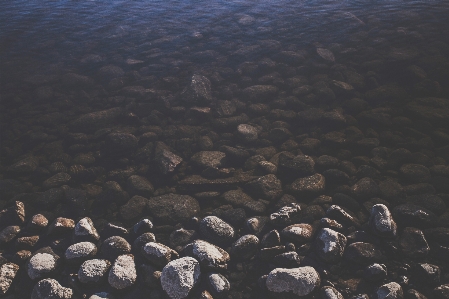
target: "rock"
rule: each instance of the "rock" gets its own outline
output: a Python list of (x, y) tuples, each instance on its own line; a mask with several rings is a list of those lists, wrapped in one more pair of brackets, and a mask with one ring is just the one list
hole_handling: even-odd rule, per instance
[(202, 267), (213, 271), (227, 268), (227, 263), (230, 259), (229, 255), (226, 251), (219, 247), (202, 240), (195, 240), (195, 241), (185, 246), (183, 250), (183, 254), (187, 256), (191, 256), (197, 259)]
[(123, 238), (119, 236), (112, 236), (103, 241), (103, 243), (101, 246), (101, 252), (106, 258), (110, 260), (114, 260), (119, 256), (128, 254), (131, 250), (131, 245)]
[(295, 222), (296, 221), (298, 221), (301, 214), (301, 206), (295, 203), (291, 203), (281, 208), (276, 212), (271, 214), (270, 217), (270, 221), (273, 225), (280, 226), (284, 226), (289, 225)]
[(405, 299), (426, 299), (428, 298), (416, 290), (414, 289), (409, 289), (406, 293)]
[(311, 176), (306, 177), (297, 179), (292, 183), (290, 187), (290, 191), (294, 194), (298, 196), (315, 197), (319, 195), (324, 192), (325, 188), (325, 177), (318, 173)]
[(0, 232), (0, 244), (8, 243), (9, 242), (15, 238), (20, 232), (20, 227), (18, 226), (7, 226), (1, 231)]
[(179, 258), (178, 253), (169, 247), (159, 243), (152, 242), (148, 242), (142, 247), (141, 252), (144, 257), (149, 261), (156, 266), (163, 267), (171, 261), (175, 259)]
[(166, 175), (175, 171), (175, 170), (178, 166), (183, 160), (181, 157), (175, 154), (171, 151), (161, 142), (157, 142), (155, 148), (155, 155), (154, 160), (156, 165), (162, 174)]
[(37, 168), (39, 165), (39, 159), (33, 156), (29, 156), (15, 163), (8, 167), (8, 171), (14, 174), (19, 175), (24, 175), (33, 173)]
[(190, 243), (196, 239), (197, 239), (198, 235), (195, 230), (188, 230), (181, 228), (179, 229), (174, 231), (170, 234), (169, 243), (171, 247), (175, 248), (179, 246), (183, 247), (184, 246)]
[(247, 260), (254, 256), (258, 248), (259, 244), (259, 239), (257, 236), (248, 234), (241, 237), (236, 241), (232, 244), (231, 250), (231, 254), (233, 258), (235, 258), (243, 260)]
[(394, 282), (390, 282), (390, 283), (385, 284), (378, 288), (375, 294), (376, 295), (376, 299), (402, 299), (403, 297), (403, 292), (402, 288), (398, 283)]
[(254, 85), (244, 89), (243, 92), (244, 96), (249, 100), (257, 103), (258, 102), (263, 102), (267, 101), (271, 99), (277, 94), (278, 90), (279, 89), (275, 86), (271, 85)]
[(191, 257), (184, 257), (170, 262), (163, 268), (161, 276), (161, 280), (162, 288), (167, 294), (171, 299), (179, 299), (186, 298), (190, 292), (195, 286), (199, 281), (200, 273), (200, 266), (197, 260)]
[(85, 217), (81, 219), (80, 219), (76, 225), (75, 226), (73, 238), (74, 242), (82, 242), (87, 241), (94, 242), (99, 241), (100, 237), (92, 221), (89, 217)]
[(59, 282), (53, 279), (43, 279), (37, 283), (34, 287), (31, 295), (31, 299), (71, 299), (73, 295), (73, 290), (69, 288), (62, 287)]
[(316, 51), (319, 56), (325, 60), (329, 62), (335, 62), (335, 57), (333, 53), (329, 50), (324, 48), (317, 48)]
[(427, 97), (429, 98), (422, 98), (416, 99), (410, 102), (405, 106), (408, 112), (415, 117), (421, 118), (431, 122), (432, 123), (440, 125), (447, 125), (449, 117), (449, 100), (441, 98)]
[(259, 236), (264, 230), (266, 226), (269, 222), (269, 218), (265, 216), (253, 216), (255, 217), (248, 218), (245, 223), (244, 227), (249, 234), (253, 234), (257, 236)]
[(444, 284), (434, 289), (433, 292), (432, 292), (435, 299), (445, 299), (449, 298), (449, 284)]
[(318, 234), (315, 242), (315, 246), (317, 254), (321, 259), (328, 263), (334, 264), (340, 261), (344, 253), (345, 248), (347, 241), (344, 235), (333, 230), (328, 228), (322, 228)]
[(148, 199), (144, 197), (137, 195), (135, 195), (124, 205), (120, 207), (120, 214), (121, 218), (125, 221), (129, 221), (140, 218), (143, 214), (148, 203)]
[(110, 261), (103, 259), (92, 259), (84, 262), (80, 267), (78, 273), (78, 280), (82, 283), (98, 283), (105, 279), (107, 273), (111, 265)]
[(90, 242), (79, 242), (81, 243), (76, 243), (68, 247), (65, 253), (65, 257), (68, 262), (80, 262), (93, 257), (97, 254), (97, 249), (96, 245)]
[(403, 179), (411, 183), (422, 183), (427, 182), (431, 179), (431, 175), (430, 170), (426, 167), (422, 165), (418, 164), (405, 164), (400, 167), (399, 172)]
[(191, 79), (190, 83), (182, 92), (180, 96), (183, 101), (185, 101), (191, 105), (203, 105), (207, 106), (212, 100), (211, 83), (207, 77), (198, 74), (194, 74)]
[(19, 269), (19, 266), (13, 263), (6, 263), (0, 266), (0, 296), (6, 294), (10, 288), (14, 280)]
[(137, 223), (134, 225), (132, 230), (134, 234), (138, 234), (137, 235), (149, 232), (153, 229), (153, 224), (151, 220), (146, 218), (145, 218), (143, 219), (142, 219)]
[(47, 252), (37, 253), (33, 255), (30, 259), (27, 264), (27, 272), (29, 277), (33, 280), (39, 279), (48, 276), (54, 275), (58, 269), (60, 264), (60, 258), (50, 250)]
[(154, 189), (153, 185), (145, 178), (141, 176), (137, 175), (131, 175), (127, 180), (127, 190), (131, 196), (136, 195), (142, 196), (145, 197), (149, 197), (153, 195)]
[(320, 298), (323, 299), (344, 299), (343, 295), (337, 290), (334, 288), (330, 286), (323, 286), (320, 290)]
[(192, 197), (187, 195), (182, 195), (170, 193), (160, 196), (148, 198), (148, 204), (147, 208), (150, 214), (154, 219), (157, 222), (161, 224), (176, 224), (180, 222), (186, 221), (193, 217), (199, 212), (200, 208), (198, 201)]
[(271, 230), (270, 232), (266, 233), (263, 237), (261, 241), (261, 246), (264, 248), (278, 246), (280, 245), (280, 235), (278, 231), (276, 230)]
[(273, 174), (268, 174), (250, 182), (246, 184), (245, 188), (246, 187), (249, 193), (266, 200), (270, 200), (270, 201), (274, 200), (280, 196), (282, 192), (282, 188), (281, 181)]
[(98, 292), (100, 293), (96, 293), (89, 297), (89, 299), (115, 299), (115, 297), (113, 295), (106, 292)]
[(201, 168), (205, 168), (209, 167), (214, 168), (218, 168), (223, 166), (226, 155), (225, 153), (218, 151), (201, 151), (194, 154), (191, 158), (191, 162), (195, 164), (197, 166)]
[(366, 177), (361, 179), (357, 182), (351, 187), (351, 191), (357, 199), (363, 200), (367, 200), (376, 197), (380, 194), (380, 190), (378, 185), (377, 184), (373, 179)]
[(238, 138), (244, 142), (252, 142), (258, 139), (258, 132), (257, 128), (248, 124), (241, 124), (237, 126), (237, 134)]
[(150, 242), (157, 242), (153, 233), (147, 232), (149, 233), (145, 233), (136, 238), (133, 243), (133, 247), (132, 249), (136, 251), (134, 252), (138, 252), (140, 253), (143, 247), (146, 244)]
[(199, 231), (205, 238), (207, 240), (217, 244), (228, 244), (232, 242), (234, 238), (234, 230), (231, 225), (230, 225), (221, 219), (215, 216), (208, 216), (203, 218), (199, 224)]
[(349, 245), (346, 249), (344, 255), (345, 259), (350, 262), (363, 265), (367, 265), (372, 263), (379, 262), (383, 259), (382, 253), (371, 243), (356, 242)]
[(25, 219), (25, 207), (23, 203), (19, 201), (15, 201), (13, 206), (10, 207), (6, 209), (0, 211), (0, 227), (14, 225), (20, 225), (24, 223)]
[(134, 261), (134, 257), (131, 255), (125, 254), (127, 255), (122, 255), (118, 256), (113, 265), (109, 273), (108, 280), (109, 284), (114, 288), (120, 290), (132, 286), (135, 282), (137, 277), (135, 265)]
[(282, 253), (275, 255), (272, 261), (275, 266), (281, 268), (296, 268), (300, 266), (303, 257), (299, 256), (295, 251), (290, 251)]
[(108, 156), (125, 156), (130, 155), (134, 153), (138, 146), (138, 139), (133, 135), (129, 133), (111, 133), (106, 136), (105, 141), (104, 149)]
[(156, 270), (153, 266), (144, 264), (141, 264), (139, 268), (139, 273), (138, 280), (146, 286), (150, 288), (155, 288), (160, 287), (160, 280), (161, 272)]
[(416, 277), (416, 283), (425, 286), (436, 286), (440, 284), (440, 277), (441, 271), (439, 267), (435, 265), (426, 263), (422, 263), (417, 265), (416, 266), (413, 273), (413, 276)]
[(282, 237), (295, 243), (301, 245), (306, 243), (312, 239), (314, 232), (314, 231), (313, 227), (309, 224), (302, 223), (300, 224), (294, 224), (284, 228), (280, 233)]
[(312, 267), (306, 266), (308, 267), (302, 267), (290, 269), (278, 268), (275, 269), (270, 272), (266, 280), (266, 286), (269, 291), (276, 293), (285, 293), (292, 292), (296, 295), (301, 296), (305, 296), (311, 293), (316, 288), (320, 285), (320, 277), (317, 271)]
[(351, 215), (348, 211), (337, 205), (331, 205), (326, 212), (326, 215), (330, 218), (335, 220), (340, 223), (342, 223), (349, 226), (355, 226), (356, 228), (360, 226), (358, 219), (356, 219), (354, 215)]
[(57, 217), (49, 226), (47, 234), (50, 235), (55, 235), (53, 236), (62, 235), (70, 232), (73, 230), (75, 226), (75, 222), (71, 219), (61, 217)]
[(436, 226), (437, 217), (434, 213), (426, 209), (416, 205), (407, 203), (402, 205), (396, 206), (393, 210), (393, 215), (398, 224), (404, 227), (407, 226), (419, 228), (430, 228)]
[(230, 290), (231, 286), (228, 280), (222, 274), (216, 273), (209, 273), (207, 276), (207, 280), (206, 282), (211, 293), (211, 294), (217, 298), (226, 298)]
[(366, 267), (364, 271), (364, 278), (368, 280), (369, 281), (379, 281), (385, 279), (387, 276), (387, 269), (385, 265), (383, 264), (374, 263)]
[(403, 231), (402, 235), (399, 239), (399, 244), (402, 251), (407, 257), (414, 258), (423, 258), (427, 256), (430, 250), (430, 248), (422, 231), (416, 228), (410, 227), (406, 227)]
[(385, 205), (381, 204), (377, 204), (372, 207), (369, 220), (369, 224), (372, 230), (378, 235), (382, 237), (391, 238), (395, 238), (397, 230), (397, 226), (393, 219), (393, 218), (389, 210)]
[(46, 189), (55, 188), (55, 187), (59, 187), (66, 184), (71, 180), (71, 176), (70, 175), (66, 173), (61, 172), (54, 175), (43, 182), (42, 186)]
[(35, 232), (37, 232), (41, 231), (46, 228), (49, 223), (48, 219), (43, 215), (41, 214), (35, 214), (28, 223), (27, 228), (27, 230)]

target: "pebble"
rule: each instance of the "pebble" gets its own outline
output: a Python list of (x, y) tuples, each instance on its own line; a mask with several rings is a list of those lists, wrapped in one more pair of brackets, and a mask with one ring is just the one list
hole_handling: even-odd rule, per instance
[(141, 250), (145, 245), (146, 244), (150, 242), (155, 242), (156, 240), (155, 236), (153, 233), (147, 232), (149, 233), (145, 233), (136, 238), (134, 242), (133, 243), (133, 248), (131, 248), (137, 252), (140, 252)]
[(221, 219), (215, 216), (207, 216), (200, 221), (199, 226), (199, 231), (205, 238), (213, 243), (218, 244), (228, 244), (233, 241), (234, 237), (234, 230), (231, 225), (230, 225)]
[(328, 263), (334, 264), (340, 261), (344, 253), (347, 241), (346, 237), (342, 234), (331, 229), (327, 228), (324, 228), (319, 231), (315, 242), (315, 246), (317, 254), (321, 259)]
[(323, 299), (344, 299), (343, 295), (337, 290), (334, 288), (330, 286), (323, 286), (320, 290), (320, 298)]
[(63, 235), (72, 232), (72, 231), (75, 227), (75, 222), (71, 219), (66, 218), (62, 217), (58, 217), (52, 222), (48, 228), (47, 234), (50, 235), (54, 236)]
[(403, 292), (402, 288), (398, 283), (394, 282), (390, 282), (390, 283), (385, 284), (378, 288), (376, 292), (376, 299), (402, 299), (403, 297)]
[(228, 294), (231, 288), (231, 286), (229, 282), (226, 277), (219, 273), (209, 273), (207, 276), (207, 284), (209, 288), (211, 294), (217, 298), (225, 298)]
[(73, 238), (74, 242), (78, 242), (89, 241), (94, 242), (99, 241), (100, 237), (92, 221), (89, 217), (85, 217), (81, 219), (80, 219), (75, 226), (74, 232), (74, 236)]
[(0, 295), (3, 295), (7, 293), (11, 286), (11, 285), (15, 278), (18, 271), (19, 271), (19, 267), (17, 264), (11, 263), (4, 263), (0, 268)]
[(364, 278), (370, 281), (379, 281), (385, 279), (387, 276), (387, 269), (385, 265), (383, 264), (374, 263), (366, 267), (364, 271)]
[(293, 242), (300, 245), (304, 244), (311, 240), (314, 234), (314, 228), (309, 224), (301, 223), (299, 224), (295, 224), (285, 227), (280, 233), (280, 235), (284, 238)]
[(185, 246), (183, 250), (183, 254), (187, 256), (191, 256), (197, 259), (203, 268), (214, 270), (227, 269), (227, 263), (230, 259), (230, 255), (226, 251), (219, 247), (205, 241), (201, 240), (195, 240), (195, 241)]
[(44, 215), (40, 214), (35, 214), (28, 223), (27, 228), (28, 230), (33, 231), (39, 232), (43, 230), (48, 226), (49, 222), (47, 218)]
[(108, 260), (102, 259), (92, 259), (84, 262), (80, 267), (78, 273), (78, 280), (82, 283), (97, 283), (104, 279), (105, 279), (107, 272), (111, 266), (111, 264)]
[(393, 219), (393, 218), (389, 210), (385, 205), (381, 204), (377, 204), (372, 207), (369, 220), (369, 224), (373, 231), (378, 235), (382, 237), (391, 238), (395, 238), (397, 230), (397, 226)]
[(137, 275), (134, 260), (134, 256), (126, 254), (118, 256), (113, 265), (109, 273), (108, 280), (109, 284), (114, 288), (119, 290), (124, 289), (133, 285), (136, 281)]
[(38, 282), (34, 287), (31, 295), (31, 299), (71, 299), (73, 295), (73, 290), (69, 288), (62, 287), (59, 282), (54, 279), (43, 279)]
[(302, 267), (290, 269), (278, 268), (275, 269), (270, 272), (266, 280), (266, 286), (269, 291), (276, 293), (286, 293), (291, 292), (299, 296), (305, 296), (311, 293), (316, 288), (321, 284), (320, 276), (316, 270), (312, 267), (306, 266), (308, 267)]
[(33, 280), (39, 279), (51, 275), (55, 273), (59, 265), (59, 258), (55, 254), (45, 253), (37, 253), (32, 256), (28, 262), (27, 269), (28, 276)]
[(97, 253), (97, 248), (95, 244), (90, 242), (80, 242), (69, 246), (65, 252), (65, 257), (68, 262), (79, 262), (89, 258), (94, 257)]
[(381, 261), (383, 257), (382, 254), (377, 247), (370, 243), (356, 242), (351, 244), (346, 247), (344, 255), (345, 259), (349, 262), (365, 265)]
[(142, 248), (141, 253), (148, 261), (156, 266), (161, 267), (165, 266), (166, 264), (175, 259), (179, 258), (178, 253), (169, 247), (162, 244), (153, 242), (150, 242), (145, 244)]
[(168, 295), (172, 299), (181, 299), (186, 298), (199, 281), (199, 278), (201, 273), (199, 264), (197, 260), (191, 257), (182, 257), (184, 258), (177, 259), (170, 262), (163, 268), (161, 276), (161, 282), (162, 288)]
[(105, 240), (104, 240), (102, 245), (101, 246), (101, 252), (106, 258), (110, 260), (114, 260), (119, 256), (124, 255), (130, 253), (131, 249), (131, 245), (123, 238), (118, 236), (112, 236)]
[(301, 206), (295, 203), (290, 203), (290, 204), (281, 208), (277, 211), (276, 212), (271, 214), (270, 216), (270, 220), (273, 225), (284, 226), (289, 225), (298, 220), (298, 219), (301, 214)]
[(231, 251), (231, 256), (237, 258), (237, 259), (248, 260), (253, 256), (254, 256), (259, 246), (259, 239), (257, 236), (248, 234), (241, 237), (232, 244)]

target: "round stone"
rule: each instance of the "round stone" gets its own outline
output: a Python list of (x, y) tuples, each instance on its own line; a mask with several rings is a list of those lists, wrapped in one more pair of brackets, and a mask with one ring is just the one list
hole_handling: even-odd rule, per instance
[(184, 257), (170, 262), (163, 268), (161, 276), (161, 284), (163, 289), (168, 295), (172, 299), (182, 299), (187, 297), (194, 286), (198, 283), (201, 272), (200, 271), (200, 266), (197, 260), (191, 257)]
[(320, 285), (320, 277), (317, 271), (312, 267), (308, 266), (306, 267), (302, 267), (290, 269), (281, 268), (277, 268), (271, 271), (268, 275), (266, 282), (266, 286), (269, 291), (276, 293), (283, 293), (292, 292), (299, 296), (305, 296), (311, 293), (314, 289)]

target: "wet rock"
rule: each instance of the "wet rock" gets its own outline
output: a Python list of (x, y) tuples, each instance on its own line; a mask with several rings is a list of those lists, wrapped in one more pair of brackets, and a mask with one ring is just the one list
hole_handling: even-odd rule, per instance
[(31, 295), (31, 299), (46, 299), (50, 298), (55, 299), (71, 299), (73, 295), (73, 290), (69, 288), (62, 287), (59, 282), (53, 279), (43, 279), (37, 283), (34, 287)]
[(321, 299), (344, 299), (343, 295), (337, 290), (334, 288), (330, 286), (323, 286), (320, 290)]
[(422, 98), (416, 99), (410, 102), (406, 106), (407, 110), (412, 116), (427, 120), (431, 122), (439, 125), (443, 125), (448, 124), (449, 114), (449, 100), (441, 98), (427, 97), (429, 98)]
[(263, 237), (261, 241), (261, 246), (264, 248), (272, 247), (281, 245), (280, 244), (280, 235), (278, 231), (276, 230), (271, 230), (270, 232), (266, 233)]
[(406, 227), (403, 232), (399, 240), (399, 244), (402, 251), (405, 255), (411, 258), (425, 258), (428, 254), (430, 249), (425, 237), (422, 231), (416, 228), (410, 227)]
[(135, 195), (124, 205), (120, 207), (120, 215), (122, 219), (126, 221), (130, 221), (141, 217), (144, 212), (146, 207), (148, 203), (148, 199), (144, 197), (137, 195)]
[(435, 214), (428, 210), (419, 206), (411, 204), (405, 204), (397, 206), (393, 209), (393, 215), (398, 224), (402, 226), (407, 226), (419, 228), (427, 228), (434, 227), (436, 224), (437, 218)]
[(294, 194), (298, 196), (302, 196), (311, 197), (317, 196), (324, 192), (325, 188), (325, 177), (318, 173), (311, 176), (306, 177), (298, 179), (293, 182), (290, 187), (290, 191)]
[(292, 292), (296, 295), (301, 296), (305, 296), (311, 293), (316, 288), (320, 285), (320, 277), (317, 271), (312, 267), (301, 267), (292, 269), (276, 268), (270, 272), (266, 280), (266, 286), (269, 291), (276, 293), (285, 293)]
[(380, 262), (383, 257), (382, 254), (377, 247), (370, 243), (356, 242), (349, 245), (346, 249), (344, 255), (345, 259), (349, 262), (358, 263), (356, 264), (366, 265), (377, 262)]
[(182, 195), (170, 193), (161, 196), (153, 197), (149, 198), (147, 208), (150, 214), (154, 219), (157, 222), (161, 224), (176, 224), (180, 222), (186, 221), (195, 216), (199, 212), (200, 208), (198, 201), (192, 197), (187, 195)]
[(194, 287), (199, 282), (199, 278), (201, 273), (200, 268), (198, 261), (191, 257), (185, 257), (172, 261), (165, 266), (162, 271), (161, 278), (162, 289), (166, 292), (169, 297), (173, 299), (179, 299), (186, 298)]
[(137, 175), (131, 175), (127, 180), (127, 190), (131, 196), (136, 195), (142, 196), (145, 197), (149, 197), (153, 195), (154, 189), (153, 185), (145, 178), (141, 176)]
[(23, 203), (19, 201), (15, 201), (13, 205), (13, 206), (10, 207), (0, 211), (0, 227), (4, 226), (15, 225), (22, 225), (25, 220), (25, 207)]
[(403, 297), (403, 292), (402, 288), (398, 283), (394, 282), (390, 282), (390, 283), (385, 284), (378, 288), (376, 292), (376, 299), (402, 299)]
[(278, 90), (279, 89), (275, 86), (271, 85), (255, 85), (248, 87), (243, 90), (243, 95), (249, 100), (255, 102), (265, 102), (271, 99), (277, 94)]
[(245, 142), (252, 142), (258, 139), (258, 132), (257, 128), (248, 124), (241, 124), (237, 126), (237, 134), (238, 138)]
[(206, 269), (214, 270), (227, 269), (227, 263), (230, 259), (229, 254), (221, 248), (205, 241), (201, 240), (195, 240), (195, 241), (185, 246), (183, 250), (184, 255), (191, 256), (195, 258), (199, 261), (200, 265)]
[(245, 260), (249, 259), (253, 256), (254, 256), (259, 246), (259, 239), (257, 236), (248, 234), (241, 237), (236, 241), (232, 244), (231, 250), (231, 254), (233, 258), (235, 258)]
[(328, 263), (334, 264), (339, 262), (343, 256), (347, 241), (344, 235), (333, 230), (328, 228), (322, 228), (318, 234), (315, 242), (315, 246), (317, 254), (321, 259)]
[(227, 223), (221, 219), (215, 216), (208, 216), (203, 218), (199, 224), (199, 231), (205, 238), (213, 243), (218, 244), (228, 244), (232, 242), (234, 238), (234, 229)]
[(154, 159), (155, 163), (162, 174), (168, 174), (174, 172), (175, 170), (178, 166), (183, 160), (181, 157), (173, 153), (167, 146), (160, 142), (157, 142), (155, 148), (155, 155)]
[(69, 246), (65, 252), (65, 257), (67, 262), (73, 263), (77, 263), (93, 257), (97, 254), (97, 249), (96, 245), (90, 242), (80, 242)]
[(431, 177), (430, 170), (426, 167), (422, 165), (418, 164), (405, 164), (400, 167), (399, 171), (404, 180), (405, 180), (412, 183), (420, 183), (427, 182), (429, 181)]
[(364, 271), (364, 278), (368, 280), (369, 281), (379, 281), (385, 279), (387, 276), (387, 269), (385, 265), (383, 264), (374, 263), (366, 267)]
[(314, 160), (310, 156), (304, 155), (292, 156), (282, 153), (279, 155), (279, 159), (278, 166), (280, 175), (288, 176), (301, 177), (311, 175), (315, 172), (314, 168), (315, 164)]
[(101, 246), (101, 251), (104, 256), (108, 259), (111, 260), (115, 260), (118, 256), (123, 255), (130, 253), (131, 249), (131, 245), (123, 238), (118, 236), (112, 236), (103, 241), (103, 243)]
[(326, 212), (326, 214), (330, 219), (334, 219), (340, 223), (351, 226), (359, 227), (361, 225), (360, 224), (357, 218), (350, 212), (337, 205), (331, 205)]
[(306, 224), (302, 223), (300, 224), (294, 224), (284, 228), (280, 233), (282, 237), (293, 242), (301, 245), (311, 240), (313, 236), (314, 232), (313, 228), (310, 224)]
[(75, 226), (73, 238), (74, 242), (82, 242), (86, 241), (95, 242), (99, 240), (100, 236), (95, 228), (93, 223), (91, 219), (89, 217), (85, 217), (81, 219), (80, 219), (76, 225)]
[(185, 101), (191, 105), (208, 105), (212, 100), (211, 83), (207, 77), (198, 74), (194, 74), (191, 79), (189, 84), (182, 92), (180, 96), (183, 101)]
[(369, 224), (372, 230), (381, 237), (392, 238), (396, 236), (397, 226), (393, 219), (393, 218), (389, 210), (385, 205), (381, 204), (376, 204), (371, 208), (371, 212), (369, 222)]
[(8, 226), (1, 230), (0, 233), (0, 244), (8, 243), (9, 242), (15, 238), (20, 232), (20, 227), (18, 226)]
[(250, 182), (245, 186), (249, 193), (253, 194), (258, 197), (268, 200), (273, 200), (277, 198), (281, 195), (282, 191), (282, 187), (281, 182), (274, 174), (268, 174)]
[(115, 261), (109, 273), (108, 280), (109, 283), (113, 288), (121, 290), (131, 286), (136, 282), (137, 275), (134, 261), (134, 257), (131, 255), (119, 255)]
[(78, 273), (78, 280), (82, 283), (98, 283), (106, 279), (106, 274), (110, 267), (111, 267), (111, 263), (107, 260), (103, 259), (92, 259), (84, 262), (80, 267)]
[(134, 153), (138, 146), (138, 139), (134, 135), (127, 133), (111, 133), (106, 136), (104, 149), (107, 155), (114, 156), (125, 156), (130, 155)]
[(15, 163), (8, 167), (8, 171), (14, 174), (20, 175), (29, 174), (33, 173), (37, 168), (39, 165), (39, 159), (33, 156), (29, 157), (25, 158)]
[(229, 282), (226, 278), (226, 277), (221, 274), (217, 273), (209, 273), (207, 276), (207, 281), (206, 281), (211, 294), (217, 298), (225, 298), (228, 294), (231, 288), (231, 284)]
[(223, 166), (226, 155), (225, 153), (218, 151), (202, 151), (197, 153), (191, 157), (191, 161), (197, 166), (201, 168), (208, 168), (206, 167), (217, 168)]
[(60, 258), (50, 250), (49, 251), (40, 253), (39, 252), (33, 255), (27, 264), (27, 272), (29, 277), (33, 280), (42, 278), (53, 275), (56, 273), (60, 264)]
[(6, 263), (0, 266), (0, 295), (3, 295), (7, 293), (11, 286), (15, 278), (18, 271), (19, 271), (19, 267), (17, 264), (11, 263)]
[(169, 247), (162, 244), (153, 242), (150, 242), (145, 244), (142, 248), (141, 252), (144, 257), (153, 264), (160, 267), (163, 267), (171, 261), (175, 259), (179, 258), (178, 253)]
[(123, 109), (116, 107), (117, 108), (112, 108), (104, 110), (94, 112), (81, 115), (78, 119), (70, 123), (71, 130), (82, 132), (91, 132), (103, 128), (112, 126), (115, 123), (120, 120), (123, 113)]
[(296, 221), (298, 221), (299, 217), (301, 214), (301, 206), (295, 203), (291, 203), (281, 208), (277, 211), (276, 212), (271, 214), (270, 216), (270, 220), (273, 225), (282, 226), (290, 225)]

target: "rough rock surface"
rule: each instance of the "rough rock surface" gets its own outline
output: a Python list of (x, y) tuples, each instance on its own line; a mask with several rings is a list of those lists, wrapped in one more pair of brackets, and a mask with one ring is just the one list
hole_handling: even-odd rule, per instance
[(175, 299), (179, 299), (186, 298), (189, 294), (192, 289), (199, 281), (199, 277), (201, 273), (200, 268), (198, 261), (191, 257), (184, 257), (170, 262), (163, 268), (161, 276), (161, 283), (163, 290), (167, 293), (170, 298)]
[(302, 267), (290, 269), (278, 268), (275, 269), (270, 272), (266, 280), (266, 286), (269, 291), (277, 293), (281, 293), (292, 292), (299, 296), (304, 296), (310, 294), (316, 288), (320, 285), (320, 276), (316, 270), (312, 267), (306, 266), (308, 267)]

